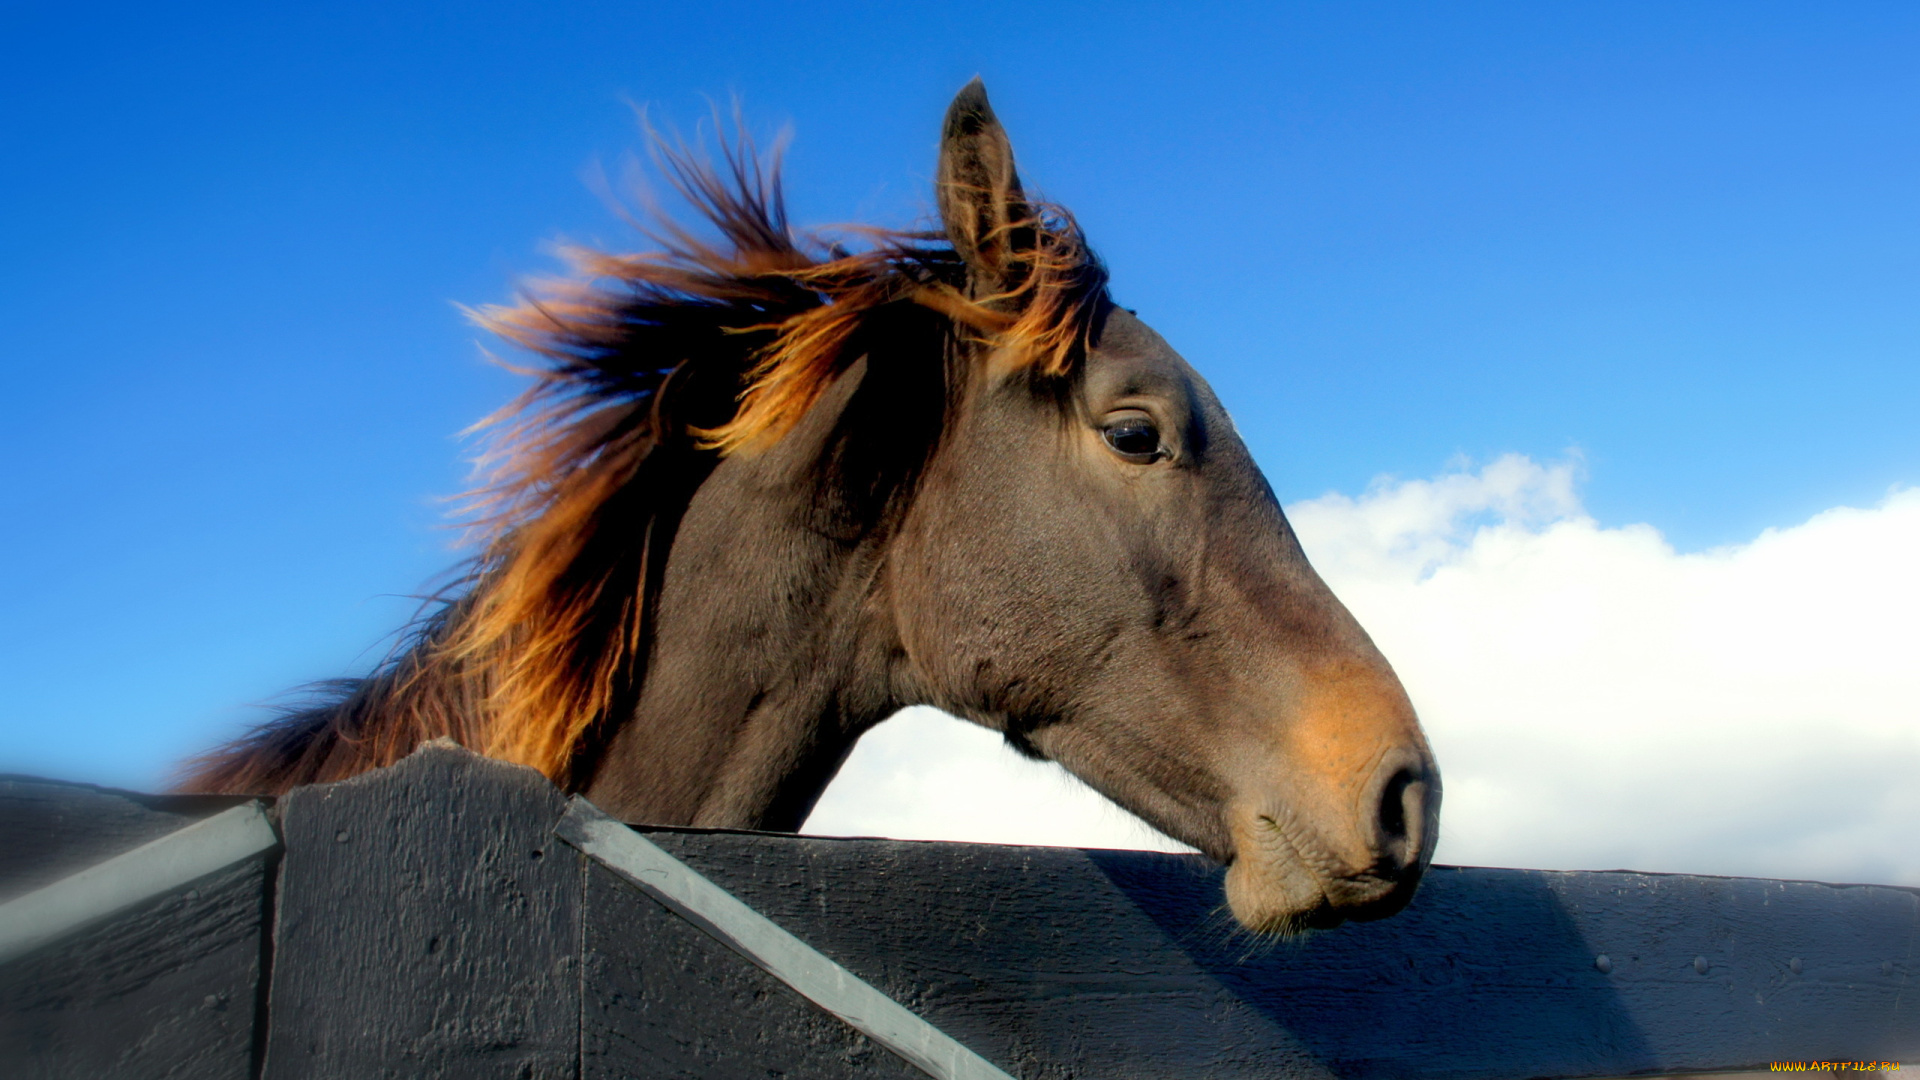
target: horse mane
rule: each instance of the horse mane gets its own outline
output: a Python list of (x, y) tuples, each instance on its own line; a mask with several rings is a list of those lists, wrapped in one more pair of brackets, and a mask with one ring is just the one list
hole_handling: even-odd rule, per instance
[(658, 249), (632, 255), (568, 248), (569, 276), (534, 283), (516, 304), (469, 312), (475, 322), (529, 354), (532, 364), (508, 365), (532, 382), (512, 403), (474, 426), (486, 435), (478, 486), (463, 497), (477, 554), (371, 676), (316, 685), (315, 697), (187, 764), (185, 790), (277, 792), (390, 764), (425, 740), (444, 736), (493, 757), (530, 766), (566, 786), (583, 782), (583, 745), (634, 703), (648, 640), (649, 602), (680, 514), (718, 460), (778, 441), (870, 346), (863, 338), (881, 312), (906, 306), (942, 321), (955, 343), (995, 346), (1038, 379), (1067, 378), (1084, 354), (1105, 296), (1105, 274), (1067, 213), (1042, 203), (1015, 226), (1032, 242), (1010, 288), (970, 292), (966, 262), (942, 234), (865, 228), (844, 231), (860, 250), (788, 224), (777, 155), (767, 164), (744, 137), (722, 145), (720, 162), (655, 141), (660, 172), (693, 212), (694, 228), (656, 211), (642, 228)]

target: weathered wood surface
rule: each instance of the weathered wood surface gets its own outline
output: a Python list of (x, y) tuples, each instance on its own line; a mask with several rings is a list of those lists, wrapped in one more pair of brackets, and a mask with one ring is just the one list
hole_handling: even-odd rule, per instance
[[(143, 1077), (244, 1078), (252, 1076), (262, 952), (265, 945), (272, 855), (260, 855), (151, 900), (0, 967), (0, 1074), (10, 1077), (55, 1078)], [(9, 777), (0, 785), (0, 899), (8, 898), (177, 830), (242, 800), (157, 797)]]
[(924, 1075), (733, 952), (604, 867), (593, 865), (587, 879), (582, 1080), (614, 1080), (625, 1077), (804, 1077), (819, 1080), (924, 1080)]
[[(1147, 853), (830, 839), (649, 828), (647, 837), (838, 962), (1022, 1080), (1194, 1076), (1516, 1080), (1763, 1067), (1767, 1061), (1920, 1059), (1920, 891), (1897, 888), (1678, 876), (1436, 868), (1409, 910), (1393, 919), (1277, 943), (1249, 940), (1223, 909), (1218, 870), (1195, 858)], [(33, 1076), (508, 1077), (908, 1077), (916, 1071), (551, 834), (566, 800), (534, 773), (431, 746), (396, 767), (339, 784), (303, 789), (280, 801), (283, 854), (252, 859), (0, 968), (0, 1074)], [(33, 882), (152, 839), (234, 801), (173, 802), (15, 779), (0, 787), (0, 835), (50, 834), (0, 849), (0, 882)], [(270, 959), (270, 990), (260, 994), (263, 949)]]
[(579, 1053), (582, 859), (550, 834), (566, 799), (535, 772), (480, 758), (452, 747), (428, 746), (394, 767), (333, 784), (297, 789), (281, 801), (283, 858), (265, 1076), (270, 1078), (495, 1077), (537, 1080), (574, 1077)]
[(1437, 868), (1408, 910), (1393, 919), (1271, 944), (1237, 933), (1222, 909), (1218, 870), (1191, 856), (824, 839), (647, 830), (649, 838), (981, 1053), (1022, 1077), (1288, 1076), (1517, 1078), (1763, 1067), (1771, 1060), (1920, 1058), (1920, 893), (1910, 889), (1668, 875)]
[(173, 832), (247, 800), (241, 797), (148, 795), (89, 785), (64, 783), (19, 776), (0, 776), (0, 900), (8, 899)]

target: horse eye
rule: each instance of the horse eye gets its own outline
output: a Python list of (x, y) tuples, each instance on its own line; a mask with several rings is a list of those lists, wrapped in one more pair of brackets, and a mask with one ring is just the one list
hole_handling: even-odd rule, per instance
[(1150, 419), (1137, 415), (1114, 418), (1102, 430), (1103, 437), (1108, 446), (1122, 457), (1140, 463), (1147, 463), (1166, 456), (1159, 431)]

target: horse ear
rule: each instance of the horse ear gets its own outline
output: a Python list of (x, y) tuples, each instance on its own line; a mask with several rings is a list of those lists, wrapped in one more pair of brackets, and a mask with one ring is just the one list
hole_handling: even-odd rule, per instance
[(1002, 292), (1018, 284), (1024, 254), (1033, 248), (1032, 210), (1024, 198), (1007, 135), (991, 109), (983, 83), (977, 76), (956, 95), (945, 116), (936, 180), (938, 204), (947, 237), (970, 270), (972, 291), (978, 297)]

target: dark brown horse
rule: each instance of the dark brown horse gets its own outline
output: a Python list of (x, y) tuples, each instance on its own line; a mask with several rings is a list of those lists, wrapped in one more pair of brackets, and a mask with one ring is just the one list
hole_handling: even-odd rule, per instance
[(1001, 732), (1020, 752), (1055, 761), (1162, 830), (1229, 864), (1228, 901), (1242, 924), (1265, 932), (1391, 914), (1409, 898), (1436, 841), (1439, 777), (1408, 700), (1386, 660), (1310, 567), (1268, 487), (1208, 386), (1156, 333), (1108, 299), (1104, 272), (1065, 213), (1024, 196), (1007, 139), (977, 81), (948, 110), (938, 164), (939, 233), (867, 233), (856, 254), (788, 228), (777, 181), (748, 148), (730, 151), (717, 168), (669, 154), (666, 171), (719, 237), (662, 223), (659, 251), (635, 256), (577, 253), (578, 274), (482, 321), (538, 358), (533, 387), (497, 421), (493, 481), (480, 492), (487, 541), (464, 585), (382, 669), (199, 760), (187, 788), (271, 793), (384, 765), (434, 736), (533, 767), (630, 822), (788, 830), (798, 828), (861, 734), (905, 705), (930, 704)]

